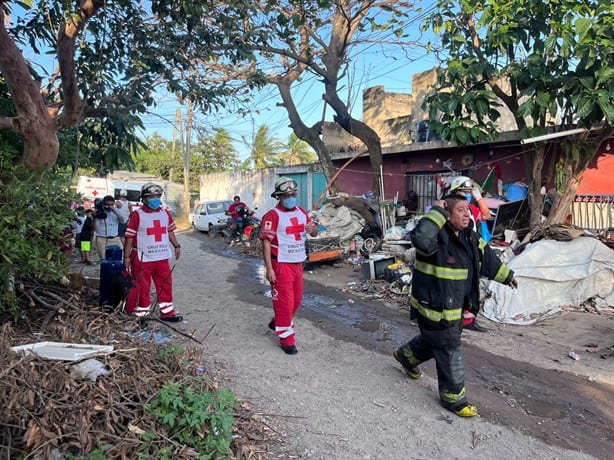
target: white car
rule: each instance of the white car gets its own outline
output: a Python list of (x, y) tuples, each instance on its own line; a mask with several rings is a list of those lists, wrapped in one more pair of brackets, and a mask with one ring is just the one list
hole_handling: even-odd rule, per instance
[(209, 236), (214, 237), (216, 232), (221, 232), (226, 225), (226, 221), (227, 217), (225, 213), (232, 203), (232, 200), (222, 200), (220, 201), (210, 201), (201, 203), (195, 208), (194, 212), (189, 215), (189, 221), (195, 230), (208, 232)]

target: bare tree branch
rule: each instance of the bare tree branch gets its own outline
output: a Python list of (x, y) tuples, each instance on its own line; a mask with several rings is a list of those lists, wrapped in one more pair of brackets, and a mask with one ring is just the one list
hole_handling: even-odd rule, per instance
[(86, 22), (98, 12), (105, 4), (104, 0), (83, 0), (77, 13), (66, 21), (60, 28), (58, 35), (58, 49), (57, 53), (61, 76), (64, 101), (64, 108), (57, 121), (59, 127), (65, 127), (72, 126), (82, 120), (84, 109), (84, 102), (80, 96), (76, 78), (75, 65), (75, 45), (77, 37), (85, 27)]

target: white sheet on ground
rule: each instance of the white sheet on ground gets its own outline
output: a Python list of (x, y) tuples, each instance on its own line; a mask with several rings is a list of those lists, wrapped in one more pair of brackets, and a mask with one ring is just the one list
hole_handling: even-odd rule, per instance
[(514, 270), (519, 287), (515, 290), (491, 280), (488, 286), (491, 297), (485, 301), (483, 313), (487, 318), (498, 322), (516, 324), (531, 324), (547, 315), (556, 313), (567, 305), (577, 305), (592, 297), (604, 299), (609, 305), (614, 305), (614, 251), (595, 238), (581, 237), (567, 242), (548, 240), (540, 240), (530, 245), (520, 254), (509, 261), (508, 266)]

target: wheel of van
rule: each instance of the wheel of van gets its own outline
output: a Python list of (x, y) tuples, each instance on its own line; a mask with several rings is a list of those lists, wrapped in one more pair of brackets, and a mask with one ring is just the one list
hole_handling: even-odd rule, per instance
[(213, 228), (213, 225), (210, 223), (208, 226), (208, 236), (211, 238), (215, 238), (216, 236), (215, 232)]

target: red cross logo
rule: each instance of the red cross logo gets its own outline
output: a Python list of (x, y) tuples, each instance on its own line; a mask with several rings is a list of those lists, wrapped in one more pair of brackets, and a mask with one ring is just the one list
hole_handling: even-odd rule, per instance
[(99, 193), (95, 190), (92, 192), (92, 194), (95, 198)]
[(301, 240), (301, 234), (304, 230), (304, 224), (300, 224), (297, 217), (291, 217), (290, 221), (292, 225), (286, 227), (286, 235), (290, 235), (293, 234), (295, 238), (296, 242)]
[(161, 225), (161, 221), (159, 220), (154, 220), (153, 223), (153, 227), (148, 228), (146, 229), (147, 235), (154, 235), (155, 237), (155, 242), (161, 242), (162, 240), (162, 235), (167, 233), (167, 231), (166, 227), (162, 227)]

